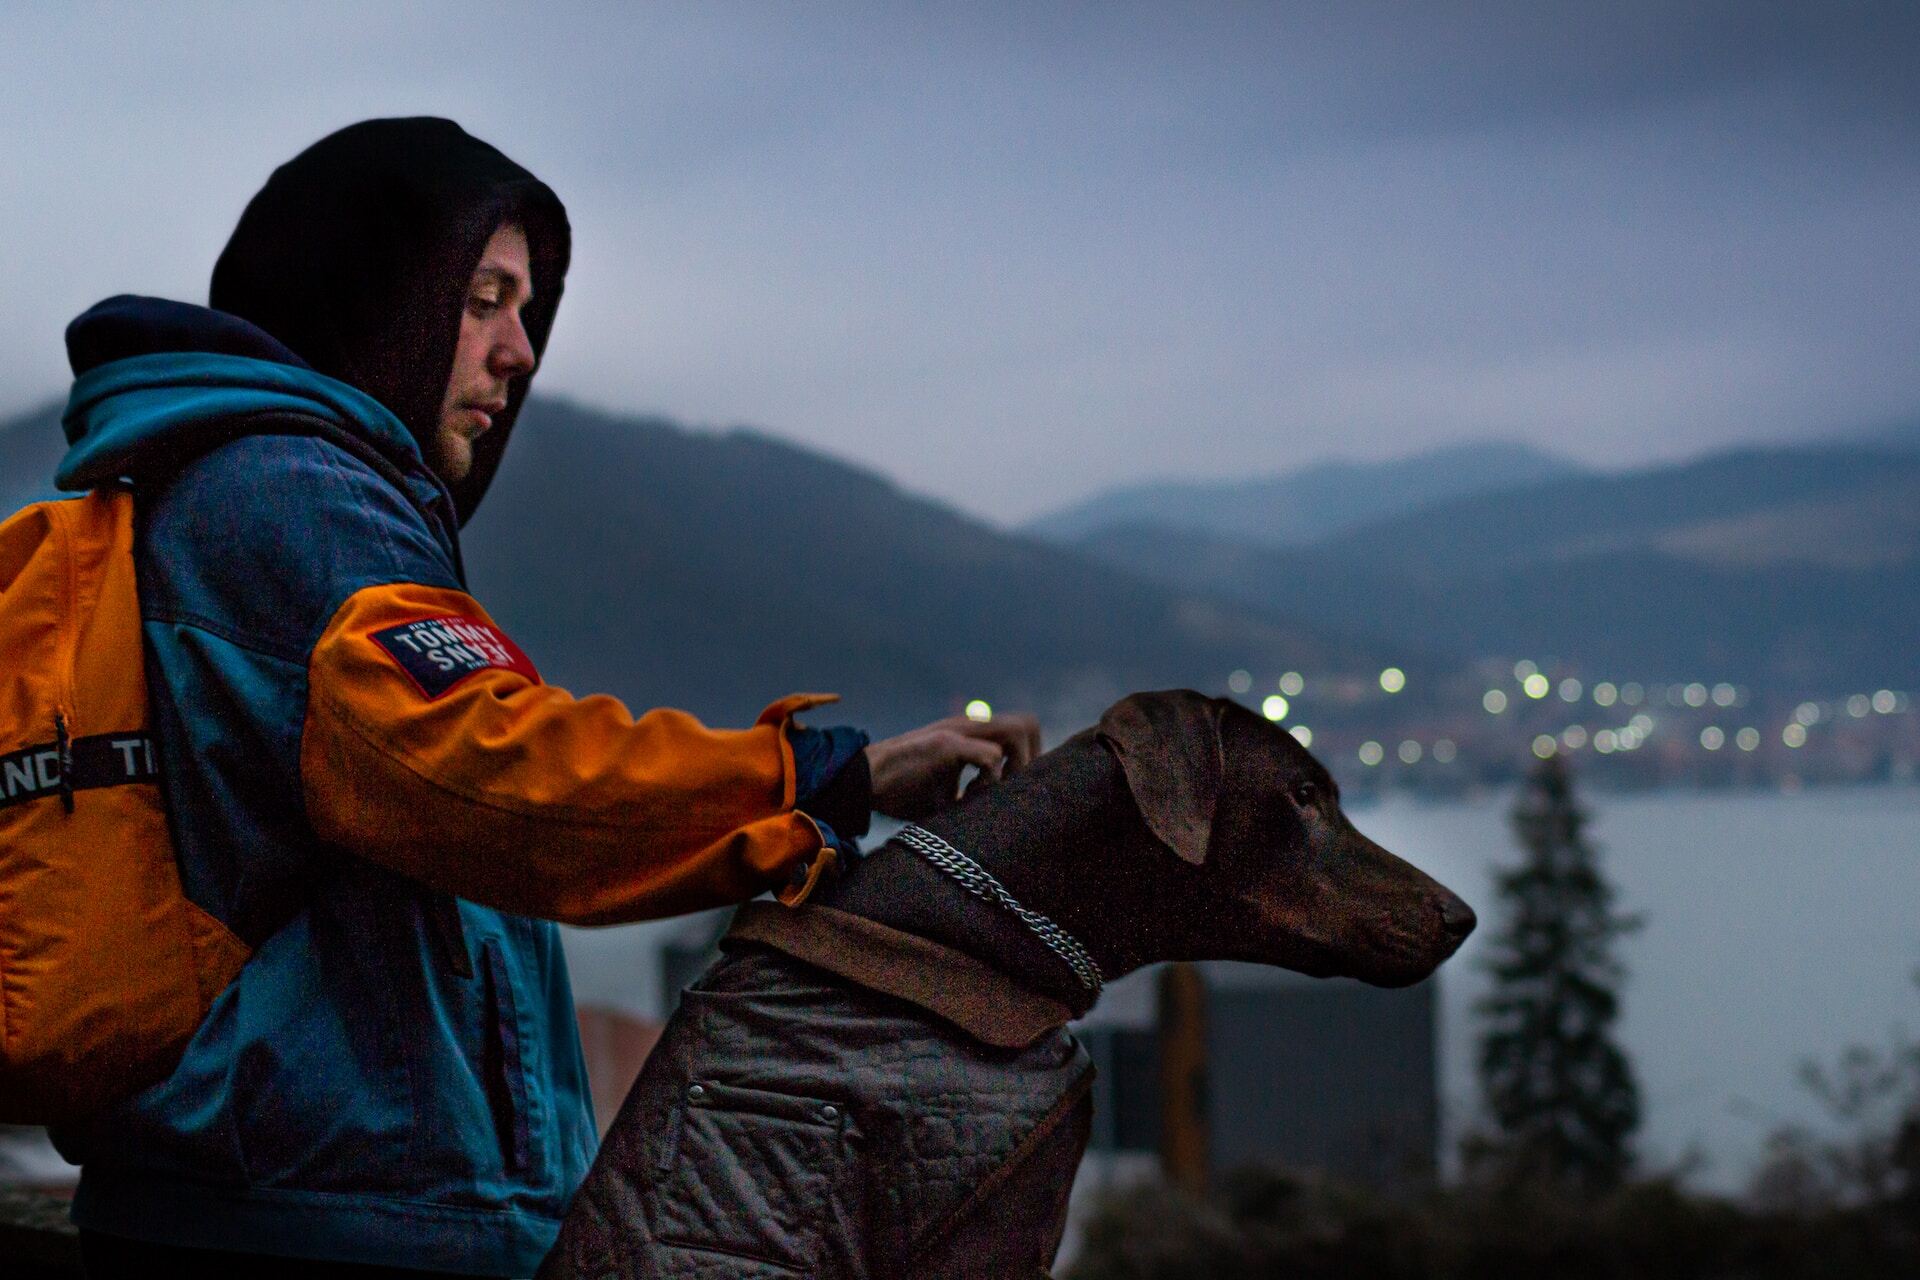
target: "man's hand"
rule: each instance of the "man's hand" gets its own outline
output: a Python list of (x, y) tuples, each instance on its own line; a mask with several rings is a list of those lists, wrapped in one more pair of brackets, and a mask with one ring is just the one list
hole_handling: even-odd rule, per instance
[(975, 721), (961, 715), (870, 744), (865, 750), (871, 775), (873, 808), (884, 815), (911, 821), (930, 815), (956, 800), (960, 775), (968, 764), (979, 768), (981, 778), (1000, 778), (1020, 770), (1039, 753), (1040, 738), (1038, 720), (1030, 714), (996, 714), (986, 721)]

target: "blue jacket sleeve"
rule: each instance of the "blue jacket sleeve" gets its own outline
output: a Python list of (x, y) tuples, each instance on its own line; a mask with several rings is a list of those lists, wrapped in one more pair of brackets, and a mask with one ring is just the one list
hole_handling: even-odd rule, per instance
[(844, 854), (860, 856), (857, 838), (869, 831), (871, 807), (871, 778), (864, 751), (871, 738), (860, 730), (845, 726), (815, 729), (793, 725), (789, 730), (796, 768), (796, 807), (820, 824), (829, 843)]

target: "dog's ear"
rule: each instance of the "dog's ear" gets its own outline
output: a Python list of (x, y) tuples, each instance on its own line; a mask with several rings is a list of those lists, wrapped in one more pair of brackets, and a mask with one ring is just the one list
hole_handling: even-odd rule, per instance
[(1190, 689), (1131, 694), (1108, 709), (1097, 726), (1097, 733), (1115, 752), (1139, 812), (1154, 835), (1184, 861), (1198, 865), (1207, 857), (1212, 824), (1224, 773), (1220, 703)]

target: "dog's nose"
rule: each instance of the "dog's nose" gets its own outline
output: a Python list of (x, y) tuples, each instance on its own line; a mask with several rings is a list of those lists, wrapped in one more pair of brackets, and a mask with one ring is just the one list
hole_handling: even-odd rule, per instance
[(1448, 937), (1456, 942), (1463, 941), (1473, 930), (1478, 922), (1474, 911), (1462, 900), (1449, 892), (1440, 900), (1442, 926)]

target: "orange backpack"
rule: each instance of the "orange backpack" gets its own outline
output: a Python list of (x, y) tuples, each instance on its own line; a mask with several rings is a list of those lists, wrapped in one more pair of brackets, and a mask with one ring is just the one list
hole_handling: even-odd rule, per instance
[(149, 730), (140, 615), (134, 579), (131, 493), (103, 488), (84, 497), (29, 505), (0, 524), (0, 1123), (52, 1124), (77, 1119), (168, 1075), (215, 998), (248, 958), (249, 947), (185, 896), (165, 818), (155, 748)]

